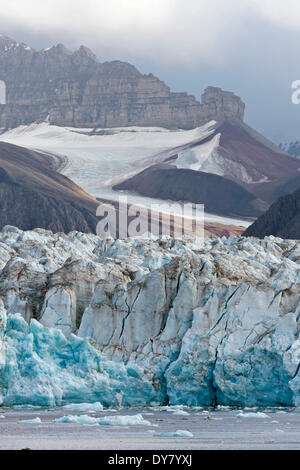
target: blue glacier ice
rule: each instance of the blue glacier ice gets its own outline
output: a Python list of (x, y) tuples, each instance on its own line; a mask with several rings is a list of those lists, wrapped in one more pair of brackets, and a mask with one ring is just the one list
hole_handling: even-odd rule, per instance
[(190, 438), (194, 437), (192, 433), (190, 431), (184, 430), (178, 430), (174, 432), (163, 432), (155, 433), (154, 436), (159, 437), (165, 437), (170, 438), (174, 437), (183, 438)]
[(161, 400), (161, 393), (156, 391), (151, 383), (144, 379), (145, 372), (138, 366), (132, 365), (128, 367), (121, 363), (109, 361), (86, 339), (79, 338), (73, 335), (67, 340), (60, 330), (45, 327), (33, 319), (29, 326), (20, 315), (9, 315), (6, 322), (5, 313), (1, 312), (1, 353), (2, 365), (0, 370), (1, 396), (2, 405), (18, 405), (27, 404), (49, 406), (54, 406), (78, 402), (101, 402), (104, 406), (119, 405), (130, 406), (143, 404)]

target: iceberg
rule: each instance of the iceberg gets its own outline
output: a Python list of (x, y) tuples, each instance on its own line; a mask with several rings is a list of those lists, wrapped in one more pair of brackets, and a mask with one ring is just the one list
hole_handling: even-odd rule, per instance
[(190, 438), (194, 437), (192, 433), (188, 431), (184, 430), (178, 430), (174, 432), (162, 432), (153, 434), (154, 436), (159, 437), (168, 437), (172, 438), (173, 437), (186, 438)]
[(242, 412), (237, 415), (238, 418), (266, 418), (270, 417), (265, 413), (261, 412), (251, 412), (245, 413)]
[(40, 424), (42, 422), (40, 418), (38, 417), (35, 418), (26, 420), (20, 420), (19, 423), (22, 424)]
[(94, 413), (103, 411), (103, 406), (100, 402), (96, 402), (94, 403), (71, 403), (67, 405), (64, 405), (63, 408), (69, 411), (85, 412)]
[(98, 424), (103, 425), (125, 426), (141, 425), (146, 426), (152, 426), (151, 421), (150, 423), (147, 419), (146, 421), (141, 414), (136, 414), (138, 415), (124, 415), (108, 416), (101, 418), (98, 420)]
[(97, 419), (93, 417), (91, 417), (87, 415), (69, 415), (58, 418), (52, 421), (59, 423), (70, 423), (74, 424), (93, 425), (97, 425)]
[(125, 415), (107, 416), (100, 418), (91, 417), (87, 415), (70, 415), (55, 419), (54, 421), (60, 423), (72, 423), (88, 425), (96, 425), (127, 426), (141, 425), (146, 426), (152, 426), (148, 420), (145, 420), (141, 414), (135, 415)]

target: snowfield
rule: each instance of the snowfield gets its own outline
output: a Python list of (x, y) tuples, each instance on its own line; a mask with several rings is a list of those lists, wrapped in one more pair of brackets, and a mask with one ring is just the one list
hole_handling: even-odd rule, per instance
[(172, 131), (162, 128), (142, 128), (136, 127), (109, 129), (103, 130), (104, 135), (89, 135), (92, 129), (77, 129), (54, 126), (44, 123), (18, 127), (1, 135), (1, 140), (17, 145), (23, 146), (37, 150), (49, 152), (67, 159), (67, 163), (60, 171), (96, 197), (104, 197), (103, 193), (104, 187), (119, 181), (120, 177), (134, 173), (149, 165), (149, 156), (151, 163), (156, 154), (164, 153), (169, 149), (186, 144), (193, 140), (205, 137), (210, 133), (209, 129), (214, 122), (203, 127), (187, 131)]
[[(216, 148), (218, 144), (218, 137), (191, 149), (184, 149), (193, 142), (206, 137), (213, 133), (215, 120), (203, 126), (192, 130), (181, 130), (173, 131), (162, 128), (155, 128), (131, 127), (125, 128), (103, 129), (101, 135), (88, 135), (94, 130), (53, 126), (45, 123), (22, 126), (8, 131), (1, 135), (1, 140), (16, 145), (51, 154), (57, 161), (58, 171), (68, 177), (88, 192), (98, 198), (116, 200), (122, 192), (112, 191), (112, 186), (155, 163), (165, 161), (177, 148), (179, 159), (174, 164), (180, 168), (187, 168), (210, 172), (221, 175), (223, 174)], [(245, 227), (250, 226), (250, 221), (214, 215), (205, 212), (205, 221)], [(154, 203), (166, 204), (166, 201), (139, 196), (135, 194), (127, 194), (128, 202), (149, 207)]]
[(207, 239), (199, 246), (190, 241), (133, 239), (104, 241), (94, 235), (75, 232), (65, 235), (38, 229), (26, 232), (7, 226), (0, 234), (0, 285), (1, 305), (0, 338), (0, 396), (2, 405), (63, 405), (81, 403), (99, 403), (97, 407), (175, 405), (300, 406), (300, 344), (299, 335), (300, 301), (300, 242), (269, 237), (264, 240), (238, 237)]

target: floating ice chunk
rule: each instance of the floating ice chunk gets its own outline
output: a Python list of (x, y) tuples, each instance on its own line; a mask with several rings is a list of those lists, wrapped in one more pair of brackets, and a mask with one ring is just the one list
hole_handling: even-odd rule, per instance
[(79, 415), (81, 416), (75, 415), (67, 415), (69, 416), (64, 416), (60, 418), (54, 419), (54, 422), (63, 423), (83, 424), (93, 425), (98, 424), (97, 419), (93, 417), (91, 417), (87, 415)]
[(124, 415), (110, 416), (104, 417), (99, 419), (98, 422), (100, 425), (107, 425), (124, 426), (137, 425), (152, 426), (152, 424), (147, 420), (145, 420), (141, 414), (136, 414), (138, 415)]
[(38, 417), (35, 418), (27, 420), (20, 420), (19, 423), (26, 424), (39, 424), (41, 423), (41, 419)]
[(149, 421), (145, 420), (141, 414), (136, 415), (126, 415), (108, 416), (101, 418), (97, 418), (86, 415), (74, 415), (64, 416), (60, 418), (55, 419), (54, 422), (65, 423), (72, 423), (90, 425), (101, 425), (124, 426), (140, 425), (149, 426), (153, 426)]
[(4, 419), (6, 417), (4, 415), (0, 415), (0, 419)]
[(173, 415), (179, 415), (177, 416), (184, 415), (189, 415), (189, 413), (187, 411), (181, 410), (180, 409), (175, 411), (174, 410)]
[(246, 413), (240, 412), (237, 416), (237, 417), (242, 418), (267, 418), (270, 417), (266, 414), (262, 412), (252, 412)]
[(173, 412), (173, 413), (178, 411), (182, 411), (184, 410), (182, 409), (187, 407), (184, 405), (169, 405), (167, 406), (162, 406), (158, 407), (158, 411), (162, 411)]
[(86, 412), (91, 413), (103, 411), (103, 406), (100, 402), (97, 402), (93, 403), (74, 403), (68, 404), (62, 407), (62, 408), (67, 410), (69, 411)]
[(188, 431), (184, 430), (178, 430), (174, 432), (162, 432), (153, 434), (154, 436), (159, 437), (184, 437), (182, 438), (194, 437), (192, 433)]

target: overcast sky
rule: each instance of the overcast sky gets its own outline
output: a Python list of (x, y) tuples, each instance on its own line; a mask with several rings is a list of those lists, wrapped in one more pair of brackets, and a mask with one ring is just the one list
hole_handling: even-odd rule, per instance
[(11, 0), (0, 2), (1, 33), (39, 49), (63, 42), (71, 50), (83, 44), (91, 48), (101, 61), (112, 60), (124, 60), (133, 64), (144, 73), (153, 73), (168, 84), (173, 91), (187, 91), (199, 99), (206, 85), (218, 86), (236, 93), (246, 102), (246, 121), (273, 140), (278, 142), (300, 137), (300, 105), (291, 104), (292, 82), (300, 79), (300, 0), (83, 0)]

